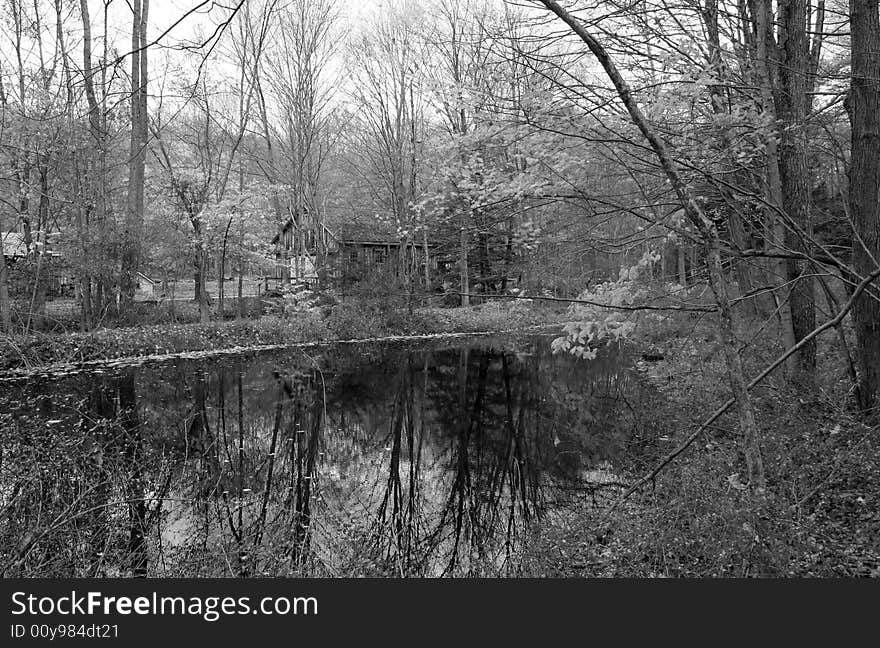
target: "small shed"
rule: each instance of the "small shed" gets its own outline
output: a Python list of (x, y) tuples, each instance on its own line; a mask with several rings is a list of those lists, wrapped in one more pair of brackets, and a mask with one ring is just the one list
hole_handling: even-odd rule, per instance
[(32, 231), (31, 242), (28, 247), (24, 233), (9, 231), (2, 231), (1, 235), (4, 261), (10, 274), (10, 285), (13, 292), (28, 290), (27, 286), (40, 269), (41, 284), (46, 288), (48, 296), (64, 295), (73, 289), (74, 279), (73, 271), (61, 253), (52, 246), (52, 234), (47, 235), (41, 231)]
[(139, 271), (136, 276), (136, 298), (147, 300), (151, 300), (157, 298), (161, 292), (161, 283), (153, 280)]

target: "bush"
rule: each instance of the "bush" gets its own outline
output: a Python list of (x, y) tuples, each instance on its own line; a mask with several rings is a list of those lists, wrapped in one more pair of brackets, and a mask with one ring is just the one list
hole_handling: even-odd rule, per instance
[(365, 304), (343, 303), (332, 307), (331, 312), (326, 321), (327, 326), (339, 339), (354, 339), (374, 337), (382, 334), (385, 329), (382, 315), (375, 307), (371, 307)]
[(425, 335), (437, 332), (442, 331), (428, 314), (419, 311), (415, 311), (411, 313), (406, 310), (397, 310), (388, 314), (384, 319), (384, 327), (390, 334), (405, 335)]
[[(241, 297), (241, 313), (244, 318), (256, 319), (263, 315), (263, 304), (261, 298), (255, 296)], [(226, 297), (224, 300), (224, 306), (223, 313), (216, 313), (217, 317), (226, 320), (238, 317), (239, 306), (237, 297)]]

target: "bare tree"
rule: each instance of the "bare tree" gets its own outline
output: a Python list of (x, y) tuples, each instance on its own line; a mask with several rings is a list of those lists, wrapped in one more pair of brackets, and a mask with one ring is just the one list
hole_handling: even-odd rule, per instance
[(411, 252), (415, 257), (414, 238), (416, 227), (415, 202), (417, 198), (419, 169), (419, 134), (422, 130), (422, 101), (417, 79), (419, 60), (416, 26), (417, 16), (405, 7), (381, 17), (356, 41), (352, 55), (356, 60), (354, 98), (359, 108), (362, 130), (358, 150), (367, 170), (372, 197), (400, 238), (399, 270), (410, 279), (413, 274), (407, 255)]
[(336, 0), (297, 0), (287, 4), (276, 12), (277, 30), (276, 46), (271, 55), (264, 58), (263, 72), (279, 118), (279, 127), (271, 130), (268, 125), (269, 108), (262, 104), (261, 115), (266, 143), (271, 154), (267, 177), (273, 184), (283, 177), (286, 181), (286, 214), (279, 226), (279, 233), (289, 218), (294, 228), (293, 252), (294, 274), (299, 280), (305, 272), (308, 258), (313, 268), (319, 267), (326, 256), (326, 241), (322, 195), (323, 170), (334, 139), (332, 127), (333, 101), (336, 89), (331, 64), (335, 33), (339, 15), (339, 9)]
[[(855, 226), (853, 245), (853, 268), (858, 277), (868, 277), (880, 270), (880, 169), (880, 17), (877, 3), (869, 0), (850, 0), (850, 20), (852, 37), (851, 66), (851, 87), (847, 102), (852, 127), (851, 140), (851, 164), (849, 176), (849, 192), (850, 210)], [(853, 313), (862, 372), (859, 390), (864, 410), (870, 412), (880, 406), (880, 299), (875, 290), (874, 294), (863, 293), (855, 302)]]
[(765, 476), (758, 438), (754, 409), (749, 394), (741, 357), (737, 346), (734, 319), (728, 287), (723, 273), (721, 251), (723, 244), (716, 225), (706, 214), (694, 198), (692, 191), (683, 180), (667, 146), (648, 122), (635, 100), (630, 87), (601, 43), (574, 17), (553, 0), (540, 0), (544, 6), (563, 21), (584, 42), (603, 68), (632, 120), (647, 141), (689, 219), (700, 235), (707, 259), (709, 281), (718, 309), (728, 376), (737, 408), (750, 483), (760, 488), (764, 485)]
[(129, 155), (129, 174), (127, 207), (123, 240), (122, 273), (120, 290), (122, 299), (126, 302), (133, 300), (141, 253), (140, 249), (144, 215), (144, 192), (145, 166), (148, 132), (147, 92), (148, 78), (148, 49), (147, 30), (149, 7), (149, 0), (133, 0), (132, 6), (131, 65), (131, 131)]
[[(778, 70), (779, 88), (776, 113), (780, 121), (779, 167), (783, 209), (787, 217), (785, 243), (788, 249), (801, 254), (809, 253), (809, 242), (812, 236), (810, 181), (807, 154), (806, 114), (809, 107), (807, 91), (810, 59), (810, 44), (807, 34), (807, 0), (785, 0), (778, 5), (779, 33), (777, 38), (780, 61)], [(801, 259), (791, 258), (786, 261), (786, 280), (793, 283), (790, 292), (792, 324), (795, 344), (801, 340), (816, 327), (812, 265)], [(812, 342), (803, 346), (797, 357), (802, 376), (811, 376), (815, 366), (816, 345)]]
[[(467, 136), (474, 124), (476, 106), (466, 96), (467, 89), (474, 89), (479, 83), (478, 79), (486, 72), (484, 43), (486, 36), (479, 24), (480, 10), (469, 0), (444, 0), (436, 6), (440, 18), (435, 31), (430, 37), (430, 42), (437, 51), (440, 64), (435, 75), (441, 95), (442, 110), (452, 135), (459, 143), (458, 160), (463, 163), (467, 154), (460, 142)], [(469, 261), (470, 233), (473, 216), (467, 206), (461, 205), (460, 209), (459, 242), (459, 277), (462, 306), (469, 306), (471, 287)]]

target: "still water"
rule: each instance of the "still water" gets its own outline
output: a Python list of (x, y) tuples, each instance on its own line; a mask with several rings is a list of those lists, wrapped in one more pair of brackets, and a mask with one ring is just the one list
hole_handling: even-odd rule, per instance
[(613, 464), (632, 433), (636, 384), (627, 355), (614, 351), (589, 362), (550, 352), (549, 338), (475, 338), (420, 345), (347, 345), (162, 364), (0, 385), (0, 515), (0, 568), (5, 576), (204, 576), (515, 575), (521, 572), (528, 538), (580, 496), (595, 469)]

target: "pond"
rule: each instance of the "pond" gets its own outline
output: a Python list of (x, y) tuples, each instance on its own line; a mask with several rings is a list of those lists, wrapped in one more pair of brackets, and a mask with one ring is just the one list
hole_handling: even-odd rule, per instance
[(527, 539), (584, 493), (584, 485), (609, 470), (629, 440), (637, 416), (632, 404), (639, 389), (627, 354), (610, 350), (591, 362), (551, 353), (548, 337), (474, 338), (427, 344), (349, 344), (98, 371), (51, 380), (33, 379), (0, 384), (0, 452), (0, 565), (4, 576), (206, 576), (515, 575), (521, 571)]

